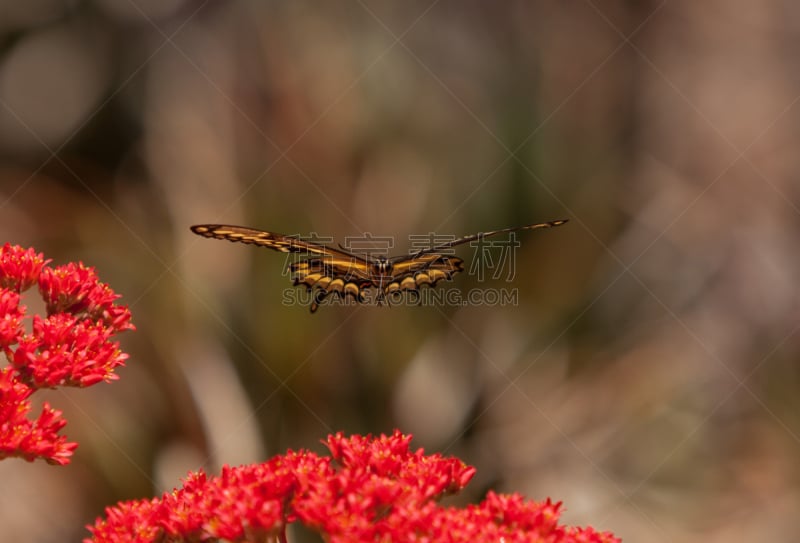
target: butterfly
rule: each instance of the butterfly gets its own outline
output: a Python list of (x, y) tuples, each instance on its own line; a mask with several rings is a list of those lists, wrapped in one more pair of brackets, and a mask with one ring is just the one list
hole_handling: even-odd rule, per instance
[(432, 287), (442, 279), (449, 280), (457, 273), (463, 271), (463, 259), (443, 253), (445, 250), (471, 241), (480, 240), (503, 233), (554, 227), (562, 225), (569, 219), (559, 220), (472, 234), (406, 255), (391, 257), (352, 254), (342, 247), (337, 248), (301, 240), (297, 237), (240, 226), (213, 224), (205, 224), (190, 226), (191, 231), (199, 236), (266, 247), (285, 253), (305, 253), (309, 258), (291, 264), (289, 268), (295, 286), (302, 285), (314, 293), (310, 309), (313, 314), (328, 295), (335, 294), (346, 298), (350, 296), (360, 303), (365, 303), (365, 289), (377, 288), (379, 301), (397, 292), (413, 292), (418, 294), (420, 288), (425, 285)]

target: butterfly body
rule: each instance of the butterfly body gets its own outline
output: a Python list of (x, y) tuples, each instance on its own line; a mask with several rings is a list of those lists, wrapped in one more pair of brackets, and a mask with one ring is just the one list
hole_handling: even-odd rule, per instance
[(205, 237), (262, 246), (286, 253), (304, 253), (310, 255), (307, 259), (290, 264), (289, 269), (295, 286), (304, 286), (310, 291), (314, 290), (314, 298), (310, 307), (312, 314), (328, 295), (350, 296), (360, 303), (365, 301), (364, 290), (371, 288), (378, 290), (378, 302), (397, 292), (418, 292), (422, 286), (434, 287), (441, 279), (449, 280), (463, 269), (463, 259), (442, 252), (454, 246), (502, 233), (528, 229), (547, 228), (563, 225), (568, 220), (559, 220), (465, 236), (412, 254), (392, 257), (353, 254), (342, 248), (335, 248), (301, 240), (295, 237), (240, 226), (206, 224), (191, 226), (192, 232)]

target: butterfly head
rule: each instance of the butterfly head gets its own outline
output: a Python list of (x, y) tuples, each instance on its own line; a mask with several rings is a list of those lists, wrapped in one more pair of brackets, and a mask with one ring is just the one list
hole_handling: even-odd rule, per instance
[(377, 257), (375, 266), (377, 271), (379, 275), (383, 276), (390, 275), (393, 269), (393, 265), (391, 261), (385, 256)]

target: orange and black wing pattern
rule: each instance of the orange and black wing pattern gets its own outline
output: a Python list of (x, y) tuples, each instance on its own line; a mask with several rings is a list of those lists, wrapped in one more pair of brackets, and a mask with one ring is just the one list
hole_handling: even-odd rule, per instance
[(409, 256), (392, 257), (392, 278), (383, 288), (384, 294), (389, 295), (399, 291), (417, 292), (423, 286), (434, 287), (439, 280), (450, 280), (457, 273), (463, 271), (463, 260), (457, 257), (441, 254), (443, 250), (469, 242), (493, 236), (499, 234), (527, 230), (556, 227), (569, 221), (566, 219), (533, 224), (479, 233), (455, 239), (415, 253)]
[(239, 226), (227, 225), (196, 225), (191, 227), (192, 232), (205, 237), (260, 246), (286, 253), (304, 253), (314, 256), (309, 259), (293, 263), (289, 266), (295, 286), (304, 285), (309, 291), (314, 290), (314, 299), (310, 307), (312, 312), (316, 311), (321, 301), (330, 294), (353, 297), (360, 302), (364, 301), (363, 289), (374, 285), (370, 279), (370, 262), (363, 257), (330, 247), (305, 241), (292, 236)]
[(196, 234), (205, 237), (261, 246), (286, 253), (307, 253), (324, 256), (335, 255), (353, 257), (357, 256), (333, 249), (326, 246), (304, 241), (296, 237), (239, 226), (206, 224), (190, 226), (191, 231)]
[(371, 264), (362, 258), (342, 257), (326, 257), (324, 258), (315, 258), (293, 263), (289, 266), (295, 286), (304, 285), (309, 291), (313, 291), (314, 295), (310, 308), (312, 313), (318, 309), (320, 303), (330, 294), (344, 298), (350, 296), (361, 304), (365, 301), (364, 290), (374, 286), (371, 276)]
[(463, 271), (463, 260), (457, 257), (433, 253), (427, 253), (395, 260), (392, 266), (391, 279), (383, 287), (383, 294), (388, 295), (405, 291), (416, 292), (423, 286), (433, 287), (441, 279), (450, 280), (457, 273)]

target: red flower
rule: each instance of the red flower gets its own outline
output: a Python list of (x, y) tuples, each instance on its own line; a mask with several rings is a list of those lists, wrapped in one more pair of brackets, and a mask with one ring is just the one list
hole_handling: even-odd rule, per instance
[(47, 306), (47, 314), (67, 313), (73, 315), (102, 321), (116, 331), (135, 329), (130, 322), (130, 313), (126, 307), (114, 305), (114, 301), (120, 297), (99, 280), (93, 267), (86, 267), (81, 263), (70, 263), (56, 268), (44, 268), (38, 278), (39, 290)]
[(461, 509), (440, 507), (435, 500), (446, 493), (461, 489), (476, 471), (457, 459), (409, 451), (410, 437), (396, 432), (392, 436), (344, 438), (340, 433), (329, 437), (327, 442), (337, 463), (310, 452), (288, 452), (263, 464), (233, 468), (225, 466), (220, 477), (208, 478), (204, 473), (190, 474), (183, 487), (154, 500), (127, 502), (106, 510), (106, 517), (88, 528), (93, 535), (85, 543), (224, 540), (234, 542), (265, 541), (286, 541), (285, 530), (287, 524), (298, 521), (322, 533), (324, 540), (333, 543), (368, 541), (417, 542), (478, 542), (619, 543), (614, 536), (589, 529), (559, 526), (560, 503), (526, 501), (519, 495), (500, 495), (490, 492), (482, 503)]
[(25, 314), (25, 307), (20, 305), (20, 297), (18, 293), (4, 287), (0, 287), (0, 349), (6, 350), (11, 346), (18, 342), (19, 338), (23, 333), (22, 320)]
[[(38, 419), (32, 422), (25, 417), (31, 410), (29, 396), (38, 388), (65, 386), (86, 387), (101, 381), (110, 381), (117, 378), (113, 371), (128, 358), (112, 338), (118, 332), (133, 329), (128, 308), (114, 303), (119, 297), (105, 284), (100, 282), (93, 268), (87, 268), (81, 263), (50, 268), (40, 253), (7, 244), (0, 249), (0, 347), (11, 365), (3, 369), (0, 385), (0, 457), (17, 456), (30, 460), (42, 458), (51, 463), (66, 464), (76, 445), (57, 435), (66, 423), (60, 412), (45, 405)], [(37, 282), (47, 308), (47, 316), (33, 315), (31, 333), (25, 334), (23, 322), (26, 317), (20, 294)]]
[(298, 518), (307, 525), (329, 534), (332, 539), (340, 538), (346, 540), (372, 539), (391, 529), (395, 512), (402, 509), (415, 510), (426, 502), (460, 490), (474, 475), (475, 469), (454, 458), (446, 459), (438, 455), (425, 456), (422, 450), (409, 451), (411, 436), (396, 431), (393, 435), (376, 438), (356, 436), (346, 438), (340, 433), (328, 437), (327, 444), (333, 458), (341, 463), (337, 471), (312, 482), (302, 500), (298, 500), (295, 509)]
[(18, 456), (31, 461), (37, 458), (44, 458), (48, 463), (63, 465), (69, 463), (69, 458), (78, 444), (66, 442), (66, 437), (57, 435), (67, 422), (61, 417), (61, 411), (52, 409), (46, 402), (39, 417), (34, 421), (28, 420), (27, 415), (31, 410), (31, 404), (28, 399), (34, 390), (15, 378), (12, 368), (7, 367), (0, 369), (0, 459), (10, 456)]
[(32, 247), (26, 250), (17, 245), (12, 246), (7, 242), (0, 250), (0, 286), (14, 291), (18, 293), (26, 290), (36, 283), (43, 266), (50, 261), (45, 261), (41, 253), (37, 254)]
[(155, 498), (151, 500), (140, 500), (121, 502), (114, 507), (107, 507), (105, 511), (107, 518), (106, 524), (102, 527), (97, 535), (97, 541), (105, 541), (119, 543), (147, 543), (155, 541), (161, 531), (158, 526), (157, 517), (159, 510), (160, 499)]
[(113, 372), (116, 367), (123, 365), (128, 355), (119, 351), (119, 344), (110, 340), (113, 330), (102, 323), (85, 319), (80, 320), (70, 314), (56, 314), (44, 319), (35, 314), (33, 318), (33, 333), (20, 339), (19, 345), (10, 360), (24, 379), (36, 388), (63, 386), (73, 386), (86, 387), (101, 381), (110, 381), (118, 378)]

